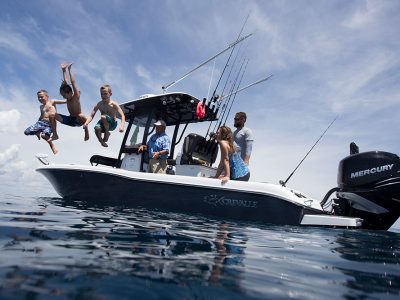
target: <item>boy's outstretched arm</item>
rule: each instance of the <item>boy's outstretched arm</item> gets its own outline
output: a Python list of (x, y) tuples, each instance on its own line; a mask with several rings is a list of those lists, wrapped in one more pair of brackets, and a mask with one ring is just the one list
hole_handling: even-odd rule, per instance
[(125, 115), (120, 106), (116, 103), (115, 106), (116, 104), (117, 112), (119, 113), (121, 117), (121, 124), (119, 130), (121, 132), (125, 131), (124, 130), (125, 124)]
[(79, 89), (78, 89), (74, 75), (71, 69), (72, 65), (72, 63), (68, 65), (68, 69), (71, 81), (71, 82), (73, 89), (75, 95), (79, 96)]
[(55, 100), (51, 100), (53, 105), (56, 104), (66, 104), (67, 102), (67, 100), (63, 99), (65, 100), (61, 100), (53, 99)]
[(66, 83), (69, 84), (68, 82), (68, 78), (67, 74), (66, 69), (68, 65), (66, 63), (62, 63), (61, 66), (63, 74), (63, 78)]
[(84, 124), (83, 125), (84, 128), (88, 126), (87, 125), (93, 120), (93, 118), (95, 115), (98, 109), (98, 105), (96, 103), (96, 105), (93, 109), (89, 116), (87, 118)]

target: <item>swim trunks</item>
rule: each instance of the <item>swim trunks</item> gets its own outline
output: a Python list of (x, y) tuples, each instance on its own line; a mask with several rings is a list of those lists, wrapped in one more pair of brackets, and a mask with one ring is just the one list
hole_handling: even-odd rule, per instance
[[(113, 118), (108, 115), (104, 115), (106, 118), (107, 122), (109, 125), (109, 131), (113, 131), (117, 126), (117, 121)], [(101, 118), (97, 123), (94, 128), (101, 128), (101, 132), (105, 132), (105, 129), (102, 123)]]
[(38, 133), (44, 133), (45, 135), (50, 136), (52, 132), (52, 130), (49, 121), (41, 120), (39, 120), (34, 124), (27, 128), (24, 132), (25, 135), (35, 135)]
[(77, 127), (79, 127), (83, 125), (81, 122), (80, 118), (76, 116), (65, 116), (67, 115), (58, 114), (61, 118), (62, 116), (62, 123), (68, 126)]

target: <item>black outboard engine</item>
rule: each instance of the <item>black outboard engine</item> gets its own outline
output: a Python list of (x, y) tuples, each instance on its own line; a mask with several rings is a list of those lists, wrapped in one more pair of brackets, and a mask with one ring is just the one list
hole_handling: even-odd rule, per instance
[(338, 186), (335, 190), (337, 199), (333, 199), (333, 211), (335, 215), (363, 218), (363, 228), (388, 230), (395, 223), (400, 214), (400, 160), (398, 155), (380, 151), (375, 151), (358, 153), (358, 148), (353, 154), (340, 161), (337, 180)]

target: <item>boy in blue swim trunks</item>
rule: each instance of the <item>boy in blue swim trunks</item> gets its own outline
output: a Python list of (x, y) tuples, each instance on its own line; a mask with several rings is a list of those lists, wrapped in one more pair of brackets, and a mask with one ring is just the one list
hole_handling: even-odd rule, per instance
[(55, 130), (52, 126), (51, 121), (50, 123), (50, 118), (55, 118), (56, 113), (56, 109), (55, 104), (64, 104), (67, 102), (64, 100), (48, 100), (48, 94), (46, 90), (41, 90), (37, 92), (38, 101), (42, 103), (40, 106), (40, 116), (38, 121), (34, 124), (27, 128), (24, 132), (25, 135), (37, 135), (38, 139), (42, 138), (47, 141), (50, 147), (54, 154), (57, 154), (58, 151), (54, 145), (52, 140), (50, 137)]
[(120, 133), (124, 131), (125, 121), (125, 117), (124, 113), (116, 101), (115, 101), (110, 98), (112, 94), (111, 86), (107, 85), (103, 85), (100, 89), (100, 92), (102, 100), (96, 104), (96, 105), (84, 124), (83, 127), (87, 129), (87, 125), (92, 121), (98, 109), (100, 110), (101, 118), (95, 126), (95, 133), (98, 139), (102, 146), (108, 147), (107, 142), (110, 135), (110, 131), (113, 131), (117, 126), (117, 120), (116, 122), (117, 112), (121, 118), (121, 124), (119, 129)]
[[(71, 114), (68, 116), (60, 114), (56, 114), (56, 120), (65, 125), (74, 127), (78, 127), (82, 126), (85, 122), (87, 118), (82, 112), (80, 101), (80, 92), (77, 86), (75, 78), (73, 73), (71, 69), (72, 63), (68, 64), (64, 63), (61, 66), (63, 73), (63, 81), (60, 87), (60, 93), (66, 100), (68, 111)], [(86, 142), (89, 138), (89, 133), (87, 127), (84, 127), (85, 133), (84, 139)], [(67, 71), (66, 72), (67, 67), (70, 77), (72, 87), (69, 85)], [(58, 135), (55, 133), (53, 133), (52, 140), (58, 139)], [(53, 121), (50, 117), (50, 122), (55, 122), (55, 120)]]

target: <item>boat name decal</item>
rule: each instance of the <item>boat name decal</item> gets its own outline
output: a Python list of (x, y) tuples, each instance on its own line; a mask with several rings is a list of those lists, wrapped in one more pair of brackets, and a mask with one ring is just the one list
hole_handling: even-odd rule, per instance
[(213, 195), (209, 195), (204, 197), (204, 202), (211, 205), (216, 206), (227, 206), (238, 207), (255, 208), (257, 207), (258, 201), (254, 201), (237, 199), (233, 199), (222, 196)]
[(388, 165), (384, 165), (376, 167), (375, 167), (368, 169), (351, 173), (351, 178), (355, 178), (373, 174), (387, 171), (391, 170), (393, 168), (394, 164), (386, 164)]

